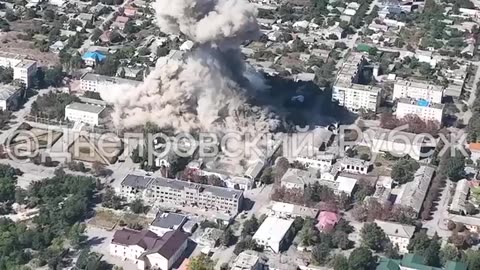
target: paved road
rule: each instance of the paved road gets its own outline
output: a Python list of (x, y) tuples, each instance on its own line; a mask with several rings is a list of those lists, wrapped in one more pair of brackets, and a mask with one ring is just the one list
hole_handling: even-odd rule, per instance
[(448, 216), (448, 204), (451, 196), (450, 189), (453, 188), (453, 183), (448, 179), (446, 185), (441, 194), (440, 202), (439, 200), (438, 204), (437, 209), (433, 214), (432, 220), (427, 221), (423, 223), (423, 227), (428, 229), (427, 230), (428, 235), (433, 236), (435, 232), (441, 237), (447, 239), (452, 233), (446, 229), (444, 223)]
[(13, 116), (17, 118), (13, 120), (15, 123), (10, 125), (10, 127), (8, 130), (2, 131), (2, 134), (0, 134), (0, 142), (3, 143), (13, 131), (15, 131), (20, 124), (24, 121), (24, 119), (30, 112), (31, 107), (33, 102), (41, 95), (46, 94), (55, 89), (56, 88), (46, 88), (48, 89), (43, 89), (39, 90), (37, 95), (29, 99), (20, 110), (13, 112)]

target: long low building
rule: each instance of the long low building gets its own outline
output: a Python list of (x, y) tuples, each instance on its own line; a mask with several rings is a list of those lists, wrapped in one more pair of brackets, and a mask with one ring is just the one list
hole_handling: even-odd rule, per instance
[(138, 86), (141, 82), (139, 81), (121, 78), (115, 77), (106, 76), (92, 73), (85, 73), (80, 80), (80, 89), (83, 91), (88, 91), (97, 92), (101, 89), (108, 89), (109, 87), (113, 87), (123, 85), (128, 85), (134, 87)]
[(141, 198), (148, 202), (155, 204), (162, 204), (164, 203), (173, 205), (201, 207), (206, 209), (219, 211), (234, 215), (242, 210), (243, 198), (243, 191), (239, 190), (214, 186), (194, 183), (173, 179), (169, 179), (161, 177), (153, 177), (128, 174), (121, 183), (121, 194), (130, 202), (136, 198)]
[(407, 207), (411, 207), (418, 215), (420, 212), (431, 182), (435, 172), (434, 168), (427, 166), (422, 166), (414, 173), (414, 180), (405, 184), (403, 192), (398, 196), (395, 203)]
[(65, 119), (70, 121), (83, 123), (88, 124), (92, 126), (97, 126), (100, 124), (100, 120), (102, 116), (102, 112), (103, 112), (105, 108), (104, 106), (82, 103), (75, 102), (70, 104), (65, 107)]

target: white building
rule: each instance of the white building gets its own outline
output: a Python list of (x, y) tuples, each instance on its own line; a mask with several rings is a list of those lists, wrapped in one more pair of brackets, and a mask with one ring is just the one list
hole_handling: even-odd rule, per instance
[(381, 88), (369, 85), (358, 84), (359, 74), (366, 62), (366, 60), (361, 53), (354, 53), (348, 57), (337, 75), (337, 78), (333, 86), (332, 101), (336, 101), (341, 106), (345, 106), (349, 111), (357, 112), (361, 109), (370, 110), (376, 112), (381, 102)]
[(339, 176), (336, 180), (338, 183), (337, 190), (336, 188), (335, 193), (339, 194), (341, 193), (345, 193), (350, 196), (351, 196), (356, 185), (357, 179), (349, 177)]
[(30, 88), (32, 81), (32, 77), (36, 74), (37, 70), (37, 65), (36, 61), (30, 60), (23, 60), (13, 67), (14, 73), (14, 77), (13, 75), (14, 80), (19, 80), (24, 83), (26, 88)]
[(411, 114), (417, 115), (419, 117), (424, 121), (436, 121), (441, 124), (443, 117), (444, 104), (430, 102), (422, 99), (419, 100), (407, 98), (402, 98), (398, 100), (396, 111), (396, 117), (399, 119)]
[(361, 109), (370, 110), (376, 112), (380, 104), (381, 98), (380, 91), (381, 93), (381, 88), (373, 86), (367, 85), (363, 85), (351, 83), (342, 83), (338, 82), (334, 84), (332, 98), (334, 101), (338, 101), (338, 104), (345, 107), (351, 111), (357, 112)]
[(139, 270), (150, 269), (156, 269), (167, 270), (171, 269), (173, 264), (178, 260), (187, 247), (188, 240), (188, 236), (184, 233), (180, 231), (174, 231), (168, 232), (161, 237), (151, 231), (147, 230), (140, 231), (125, 228), (116, 231), (110, 244), (110, 254), (113, 256), (119, 257), (123, 260), (129, 260), (134, 262)]
[(256, 270), (261, 268), (261, 266), (260, 259), (258, 255), (255, 251), (247, 250), (242, 252), (237, 256), (233, 262), (232, 267), (229, 269), (234, 270)]
[(276, 253), (279, 253), (285, 240), (288, 233), (293, 223), (294, 219), (283, 219), (271, 216), (266, 218), (257, 231), (253, 237), (257, 244), (264, 247), (265, 249), (269, 249)]
[(465, 215), (467, 214), (466, 211), (467, 198), (470, 190), (469, 184), (467, 179), (462, 179), (457, 182), (455, 192), (453, 196), (452, 201), (449, 207), (449, 210), (453, 212)]
[(160, 177), (152, 177), (128, 174), (121, 183), (121, 193), (129, 202), (137, 198), (141, 198), (148, 203), (159, 205), (180, 206), (180, 205), (196, 207), (206, 209), (212, 212), (223, 212), (231, 215), (235, 215), (242, 210), (243, 198), (243, 191), (227, 188), (191, 183), (190, 182)]
[(88, 91), (97, 92), (101, 89), (110, 89), (115, 90), (114, 87), (121, 85), (127, 85), (133, 87), (138, 86), (141, 82), (139, 81), (107, 76), (90, 73), (86, 73), (81, 77), (80, 82), (80, 89), (83, 91)]
[(0, 110), (5, 111), (15, 109), (18, 104), (19, 99), (20, 95), (21, 92), (16, 87), (9, 85), (0, 85)]
[(247, 190), (252, 189), (254, 185), (254, 180), (251, 179), (247, 177), (229, 177), (225, 179), (224, 182), (228, 188), (236, 189)]
[(296, 157), (295, 160), (303, 165), (307, 168), (311, 168), (310, 167), (319, 169), (322, 171), (329, 171), (332, 166), (337, 156), (333, 153), (328, 153), (324, 152), (311, 157), (301, 156)]
[(437, 103), (441, 103), (443, 95), (443, 89), (441, 86), (435, 85), (421, 81), (396, 80), (394, 86), (393, 99), (405, 98), (422, 99), (432, 102)]
[(415, 231), (415, 227), (410, 225), (404, 225), (399, 223), (377, 220), (373, 221), (382, 229), (390, 240), (393, 246), (398, 245), (399, 251), (400, 253), (404, 254), (409, 252), (407, 248), (411, 238), (413, 237)]
[(37, 69), (37, 65), (36, 61), (25, 59), (19, 55), (7, 53), (0, 53), (0, 66), (4, 67), (8, 67), (12, 68), (14, 73), (12, 78), (15, 80), (19, 80), (25, 84), (26, 88), (28, 88), (31, 86), (32, 78), (36, 73)]
[(98, 126), (100, 118), (101, 118), (101, 114), (105, 108), (104, 106), (95, 105), (75, 102), (70, 104), (65, 107), (65, 119), (75, 122), (79, 122), (91, 125), (92, 126)]
[(341, 166), (341, 170), (349, 173), (360, 174), (367, 174), (372, 164), (369, 162), (361, 159), (355, 158), (344, 157), (343, 159), (339, 160), (339, 162)]

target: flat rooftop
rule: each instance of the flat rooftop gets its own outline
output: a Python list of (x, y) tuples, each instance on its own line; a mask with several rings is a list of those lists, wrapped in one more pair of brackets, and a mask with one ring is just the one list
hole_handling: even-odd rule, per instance
[(398, 99), (398, 103), (408, 104), (420, 107), (426, 107), (438, 109), (442, 109), (444, 108), (444, 104), (436, 103), (429, 101), (421, 99), (417, 99), (404, 97)]
[(401, 86), (406, 86), (410, 87), (426, 89), (440, 92), (443, 91), (443, 87), (433, 84), (429, 82), (417, 80), (401, 80), (401, 79), (395, 81), (395, 84)]
[(377, 94), (381, 91), (381, 88), (376, 86), (368, 85), (356, 84), (351, 82), (347, 82), (343, 80), (339, 79), (338, 78), (334, 85), (334, 87), (338, 87), (350, 89), (350, 90), (365, 91)]
[(70, 109), (80, 111), (98, 114), (99, 114), (106, 108), (103, 106), (94, 105), (88, 104), (75, 102), (66, 106), (66, 109)]
[(25, 59), (23, 60), (14, 67), (18, 67), (23, 68), (28, 68), (36, 64), (36, 61), (32, 60)]
[(271, 216), (268, 216), (264, 221), (254, 235), (252, 239), (264, 239), (268, 241), (276, 242), (280, 242), (284, 237), (292, 225), (294, 220), (292, 219), (283, 219)]

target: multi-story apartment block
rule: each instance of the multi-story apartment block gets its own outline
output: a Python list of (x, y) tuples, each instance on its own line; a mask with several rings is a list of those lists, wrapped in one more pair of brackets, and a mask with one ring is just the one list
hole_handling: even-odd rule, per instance
[(332, 100), (338, 101), (339, 105), (345, 107), (351, 111), (357, 112), (361, 109), (371, 110), (376, 112), (380, 104), (381, 98), (380, 91), (381, 93), (381, 88), (373, 86), (356, 84), (352, 83), (336, 83), (333, 88)]
[(407, 115), (412, 114), (419, 116), (422, 120), (427, 121), (436, 121), (440, 123), (442, 122), (444, 107), (444, 105), (442, 104), (431, 102), (423, 99), (401, 98), (398, 101), (396, 111), (396, 118), (402, 118)]
[(332, 100), (338, 102), (340, 106), (344, 106), (351, 111), (358, 112), (360, 109), (371, 110), (376, 112), (381, 102), (381, 88), (369, 85), (363, 85), (358, 83), (361, 70), (366, 62), (366, 60), (361, 53), (354, 53), (348, 57), (337, 75), (336, 81), (333, 87)]
[(406, 98), (421, 99), (436, 103), (441, 103), (443, 95), (443, 87), (436, 85), (431, 84), (426, 82), (413, 80), (409, 81), (405, 80), (397, 80), (394, 85), (393, 98), (394, 99)]
[(28, 88), (31, 86), (32, 78), (36, 73), (37, 69), (37, 65), (36, 61), (25, 59), (19, 55), (7, 53), (0, 53), (0, 66), (4, 67), (8, 67), (12, 68), (14, 73), (13, 78), (14, 80), (18, 80), (25, 84), (25, 87)]
[(86, 73), (81, 77), (80, 82), (80, 89), (83, 91), (89, 91), (96, 92), (102, 89), (106, 89), (114, 87), (120, 85), (129, 85), (133, 87), (138, 86), (141, 82), (139, 81), (126, 79), (101, 75), (90, 73)]
[(129, 200), (132, 200), (139, 197), (152, 203), (164, 203), (174, 205), (202, 207), (234, 215), (242, 210), (243, 196), (243, 191), (234, 189), (199, 184), (173, 179), (169, 179), (161, 177), (155, 177), (141, 176), (129, 174), (125, 178), (121, 184), (121, 194)]

